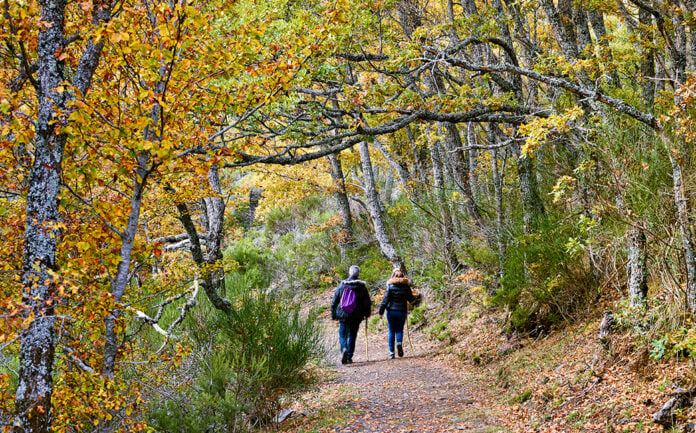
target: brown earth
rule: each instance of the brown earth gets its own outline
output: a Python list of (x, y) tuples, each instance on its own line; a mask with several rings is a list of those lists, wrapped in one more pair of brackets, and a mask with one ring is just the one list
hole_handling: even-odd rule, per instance
[(460, 369), (454, 367), (438, 354), (438, 349), (419, 332), (411, 332), (411, 342), (404, 336), (405, 357), (389, 360), (385, 326), (383, 321), (369, 335), (369, 361), (366, 352), (364, 322), (359, 333), (353, 364), (343, 366), (339, 363), (336, 323), (327, 324), (327, 340), (331, 341), (332, 378), (325, 381), (316, 389), (301, 397), (293, 409), (305, 414), (283, 423), (280, 431), (307, 432), (348, 432), (363, 433), (382, 432), (386, 433), (407, 432), (494, 432), (503, 430), (499, 425), (498, 414), (489, 408), (488, 390)]

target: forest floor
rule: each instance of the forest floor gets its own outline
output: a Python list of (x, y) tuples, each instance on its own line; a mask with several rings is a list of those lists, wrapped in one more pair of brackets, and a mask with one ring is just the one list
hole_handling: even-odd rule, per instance
[(327, 339), (332, 342), (330, 346), (330, 358), (333, 363), (329, 376), (314, 389), (302, 395), (295, 403), (293, 408), (301, 415), (283, 423), (279, 431), (311, 433), (318, 432), (363, 433), (382, 432), (386, 433), (419, 432), (494, 432), (503, 430), (498, 419), (500, 415), (490, 408), (489, 389), (475, 378), (448, 362), (446, 358), (441, 356), (437, 347), (420, 332), (411, 332), (412, 346), (404, 335), (404, 358), (389, 359), (385, 330), (380, 326), (379, 332), (372, 332), (368, 338), (368, 355), (363, 322), (358, 338), (353, 364), (340, 365), (336, 323), (328, 323), (327, 328)]
[[(291, 407), (295, 415), (282, 423), (273, 431), (306, 433), (335, 432), (503, 432), (659, 432), (663, 429), (652, 422), (652, 416), (670, 397), (670, 393), (679, 387), (690, 388), (696, 381), (692, 363), (678, 360), (655, 361), (649, 358), (648, 346), (626, 332), (613, 335), (610, 348), (604, 346), (596, 339), (603, 306), (597, 305), (562, 328), (538, 338), (511, 337), (502, 331), (503, 314), (470, 305), (456, 308), (457, 314), (433, 317), (430, 324), (410, 333), (412, 343), (404, 336), (405, 358), (389, 360), (386, 337), (386, 319), (372, 324), (369, 334), (369, 361), (366, 356), (364, 323), (360, 331), (353, 365), (340, 365), (337, 338), (337, 324), (326, 319), (326, 332), (329, 349), (328, 368), (321, 368), (322, 378), (310, 389), (295, 397)], [(696, 420), (696, 409), (690, 408), (678, 413), (676, 432), (691, 431)], [(433, 325), (438, 317), (447, 323), (445, 330)]]

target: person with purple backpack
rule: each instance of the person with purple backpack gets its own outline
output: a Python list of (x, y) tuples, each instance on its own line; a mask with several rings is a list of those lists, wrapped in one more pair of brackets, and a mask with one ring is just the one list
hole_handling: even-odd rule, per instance
[(334, 294), (331, 310), (331, 319), (339, 321), (339, 340), (341, 351), (341, 364), (347, 364), (352, 363), (353, 354), (360, 324), (363, 319), (367, 319), (371, 313), (372, 302), (365, 282), (358, 279), (360, 271), (358, 266), (354, 265), (349, 268), (349, 275), (347, 279), (341, 282)]

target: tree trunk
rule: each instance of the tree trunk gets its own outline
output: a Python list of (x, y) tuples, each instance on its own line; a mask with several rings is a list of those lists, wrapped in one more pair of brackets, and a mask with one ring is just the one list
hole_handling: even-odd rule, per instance
[[(188, 236), (190, 244), (190, 250), (193, 260), (200, 267), (206, 266), (206, 261), (202, 251), (199, 234), (191, 217), (188, 207), (186, 203), (179, 203), (176, 205), (179, 213), (179, 218)], [(226, 312), (231, 311), (231, 303), (225, 298), (220, 296), (213, 274), (209, 272), (203, 275), (203, 280), (201, 284), (207, 297), (213, 306), (217, 309)]]
[(530, 233), (535, 229), (545, 216), (545, 208), (538, 193), (538, 190), (533, 159), (528, 155), (522, 154), (521, 149), (518, 143), (512, 143), (511, 148), (516, 159), (519, 185), (522, 198), (523, 222), (524, 222), (525, 232)]
[(443, 173), (443, 164), (441, 157), (440, 144), (438, 140), (433, 140), (430, 149), (433, 173), (434, 185), (434, 193), (440, 208), (442, 220), (441, 223), (444, 244), (443, 249), (444, 260), (451, 273), (456, 273), (461, 267), (455, 252), (455, 243), (454, 226), (445, 188), (446, 188)]
[[(66, 126), (67, 119), (63, 113), (69, 112), (68, 102), (73, 96), (70, 91), (58, 92), (54, 91), (65, 79), (65, 62), (55, 54), (64, 48), (65, 0), (42, 0), (40, 4), (41, 22), (45, 24), (39, 29), (37, 46), (38, 56), (38, 79), (36, 83), (36, 90), (39, 101), (35, 132), (34, 160), (29, 175), (26, 210), (26, 221), (22, 276), (24, 317), (33, 316), (27, 328), (21, 331), (20, 338), (18, 385), (15, 397), (16, 416), (12, 430), (18, 433), (47, 433), (51, 430), (52, 415), (53, 367), (55, 347), (54, 306), (56, 302), (55, 285), (52, 274), (57, 270), (56, 255), (60, 232), (56, 224), (60, 221), (59, 208), (60, 180), (63, 155), (67, 136), (56, 132), (56, 127)], [(73, 83), (83, 96), (87, 94), (103, 48), (103, 40), (96, 43), (90, 38), (82, 55), (73, 79)], [(93, 22), (96, 26), (109, 20), (112, 13), (108, 3), (94, 7)]]
[[(688, 308), (692, 313), (696, 313), (696, 253), (694, 249), (694, 239), (691, 222), (689, 215), (687, 198), (684, 191), (684, 186), (682, 182), (682, 175), (681, 166), (679, 160), (679, 155), (675, 155), (673, 150), (669, 144), (665, 142), (672, 169), (674, 200), (676, 205), (678, 220), (682, 230), (683, 242), (683, 249), (686, 268), (686, 299)], [(665, 139), (663, 134), (663, 141)]]
[[(112, 281), (111, 292), (114, 297), (114, 301), (117, 305), (122, 299), (129, 281), (130, 275), (131, 256), (137, 231), (145, 187), (150, 172), (147, 168), (148, 155), (142, 154), (138, 158), (138, 166), (133, 181), (133, 190), (130, 202), (130, 211), (125, 228), (121, 233), (120, 261), (118, 266), (116, 275)], [(115, 322), (122, 312), (116, 307), (105, 319), (106, 330), (102, 374), (107, 377), (113, 378), (117, 353), (120, 346), (115, 329)]]
[[(646, 35), (641, 33), (643, 41), (641, 45), (642, 47), (642, 54), (640, 64), (640, 70), (642, 82), (642, 86), (643, 100), (650, 111), (654, 103), (655, 87), (655, 51), (652, 47), (653, 43), (649, 33)], [(650, 13), (642, 9), (639, 9), (639, 20), (641, 24), (649, 28), (652, 21), (652, 17)]]
[(330, 154), (328, 157), (330, 164), (330, 172), (334, 186), (334, 196), (336, 200), (341, 219), (341, 232), (339, 235), (338, 240), (341, 251), (341, 256), (345, 258), (346, 249), (352, 245), (353, 239), (352, 217), (351, 213), (350, 206), (345, 184), (345, 179), (339, 154)]
[(464, 206), (469, 217), (480, 230), (485, 231), (485, 223), (479, 211), (472, 189), (471, 184), (469, 152), (463, 149), (463, 146), (459, 132), (455, 124), (451, 123), (444, 124), (447, 135), (445, 142), (447, 153), (454, 158), (457, 175), (457, 180), (456, 184), (462, 193), (464, 198)]
[[(610, 50), (609, 44), (606, 38), (607, 33), (603, 15), (594, 9), (591, 8), (587, 10), (588, 18), (596, 36), (598, 43), (605, 49), (610, 64), (613, 60)], [(609, 71), (610, 85), (612, 87), (621, 87), (620, 78), (616, 70)]]
[[(222, 247), (222, 242), (224, 234), (224, 218), (226, 206), (222, 196), (223, 192), (220, 184), (218, 167), (214, 165), (209, 169), (208, 176), (209, 184), (214, 195), (204, 199), (206, 204), (205, 208), (207, 224), (205, 241), (206, 247), (206, 260), (209, 265), (216, 265), (223, 258)], [(215, 288), (216, 292), (224, 296), (225, 292), (225, 280), (224, 270), (213, 267), (210, 274), (210, 278)]]
[(256, 187), (252, 187), (249, 193), (249, 208), (247, 218), (247, 228), (251, 229), (254, 223), (256, 210), (259, 204), (259, 202), (262, 197), (262, 190)]
[(373, 223), (374, 229), (374, 234), (383, 255), (393, 264), (394, 268), (400, 268), (405, 274), (406, 270), (404, 262), (392, 244), (390, 239), (384, 222), (379, 199), (379, 195), (376, 187), (368, 145), (366, 142), (360, 142), (358, 146), (362, 165), (365, 192), (367, 197), (367, 207)]
[(638, 228), (632, 227), (628, 233), (627, 245), (628, 249), (628, 264), (627, 269), (629, 298), (632, 305), (636, 305), (642, 302), (646, 298), (648, 289), (647, 282), (646, 253), (645, 255), (646, 238), (645, 233)]
[(416, 141), (411, 125), (407, 125), (405, 129), (410, 146), (414, 164), (414, 178), (420, 183), (409, 188), (410, 195), (417, 198), (422, 187), (427, 184), (424, 163), (425, 159), (426, 159)]
[(496, 236), (498, 251), (500, 271), (499, 272), (499, 278), (501, 281), (504, 276), (504, 268), (506, 248), (505, 242), (504, 229), (503, 196), (503, 183), (504, 175), (501, 171), (498, 164), (498, 150), (494, 150), (492, 153), (493, 176), (496, 214)]

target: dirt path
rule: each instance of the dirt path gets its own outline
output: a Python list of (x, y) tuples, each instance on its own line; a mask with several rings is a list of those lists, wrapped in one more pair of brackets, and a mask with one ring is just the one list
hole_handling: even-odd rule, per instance
[(315, 390), (302, 398), (295, 409), (307, 415), (283, 424), (281, 431), (306, 432), (394, 432), (490, 432), (503, 431), (496, 422), (497, 416), (486, 408), (487, 390), (472, 382), (465, 373), (450, 366), (440, 357), (436, 356), (433, 346), (424, 342), (423, 336), (417, 332), (411, 332), (412, 347), (404, 335), (405, 358), (389, 360), (386, 338), (386, 330), (382, 329), (372, 332), (369, 338), (369, 362), (366, 358), (364, 324), (360, 330), (353, 364), (343, 366), (339, 363), (336, 325), (332, 322), (326, 326), (331, 349), (331, 362), (335, 365), (333, 378), (324, 382)]

